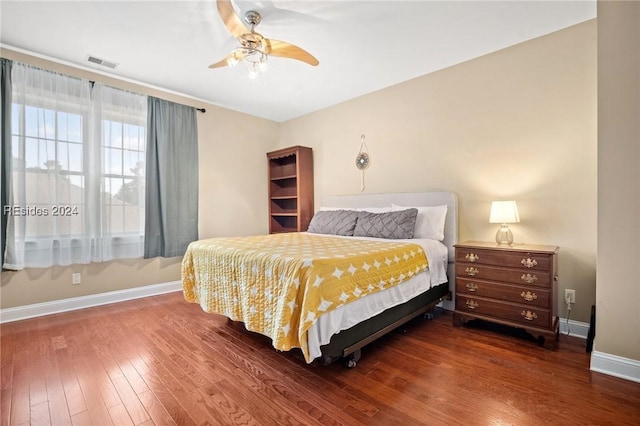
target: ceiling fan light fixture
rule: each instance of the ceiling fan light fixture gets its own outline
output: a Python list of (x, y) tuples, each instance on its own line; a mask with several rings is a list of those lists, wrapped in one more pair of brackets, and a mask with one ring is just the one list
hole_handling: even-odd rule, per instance
[(288, 42), (266, 38), (254, 30), (261, 21), (261, 16), (259, 12), (253, 10), (247, 11), (244, 15), (244, 22), (236, 14), (230, 0), (216, 0), (217, 8), (226, 27), (237, 40), (239, 44), (226, 58), (209, 66), (209, 68), (218, 68), (226, 65), (232, 67), (239, 62), (244, 62), (249, 73), (249, 78), (254, 79), (262, 72), (267, 70), (267, 61), (269, 56), (282, 57), (302, 61), (316, 67), (319, 63), (315, 57), (303, 49)]
[(238, 60), (245, 63), (250, 79), (256, 79), (260, 73), (266, 71), (268, 56), (263, 50), (253, 47), (238, 47), (232, 57), (235, 58), (239, 58)]
[(258, 61), (246, 61), (249, 79), (253, 80), (257, 78), (261, 73), (266, 71), (267, 67), (266, 63), (267, 55), (262, 55)]
[(239, 60), (235, 57), (232, 57), (227, 60), (227, 62), (228, 66), (233, 68), (234, 67), (238, 64)]

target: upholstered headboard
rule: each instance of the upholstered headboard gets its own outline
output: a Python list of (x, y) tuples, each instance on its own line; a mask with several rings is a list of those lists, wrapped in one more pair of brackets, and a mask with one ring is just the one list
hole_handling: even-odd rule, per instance
[[(454, 246), (458, 241), (458, 213), (457, 198), (454, 192), (440, 191), (431, 192), (363, 194), (331, 196), (325, 197), (322, 201), (322, 207), (344, 208), (385, 207), (394, 204), (406, 206), (433, 206), (448, 205), (447, 211), (443, 244), (447, 246), (449, 253), (449, 264), (447, 270), (450, 291), (455, 295), (455, 257)], [(443, 308), (453, 310), (453, 301), (444, 301)]]
[(322, 207), (349, 208), (378, 207), (392, 206), (391, 204), (414, 207), (417, 206), (435, 206), (448, 205), (445, 225), (445, 237), (443, 243), (449, 248), (449, 262), (452, 263), (454, 259), (454, 250), (453, 245), (458, 242), (458, 222), (457, 199), (455, 193), (443, 191), (436, 191), (432, 192), (364, 194), (331, 196), (325, 197), (322, 201)]

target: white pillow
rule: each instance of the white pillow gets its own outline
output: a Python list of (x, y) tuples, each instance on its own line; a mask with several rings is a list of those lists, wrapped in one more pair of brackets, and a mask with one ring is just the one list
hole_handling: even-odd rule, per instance
[[(322, 211), (343, 210), (364, 211), (374, 213), (384, 213), (394, 211), (393, 206), (379, 207), (352, 208), (329, 207), (324, 206), (319, 208)], [(404, 208), (400, 210), (407, 209)]]
[(447, 205), (435, 206), (401, 206), (392, 204), (393, 211), (403, 210), (411, 208), (415, 208), (418, 209), (418, 214), (416, 220), (415, 229), (413, 238), (420, 239), (432, 239), (440, 241), (444, 240), (444, 231), (447, 209)]

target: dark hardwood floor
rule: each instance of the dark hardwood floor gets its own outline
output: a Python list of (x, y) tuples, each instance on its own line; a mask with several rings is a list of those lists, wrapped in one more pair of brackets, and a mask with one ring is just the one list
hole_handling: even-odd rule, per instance
[(453, 328), (449, 312), (437, 311), (433, 320), (417, 319), (363, 349), (363, 356), (355, 369), (346, 369), (341, 363), (305, 365), (300, 352), (280, 353), (274, 350), (266, 338), (247, 332), (241, 324), (233, 323), (220, 316), (203, 313), (198, 305), (185, 303), (181, 292), (1, 325), (1, 425), (51, 424), (56, 425), (132, 425), (252, 424), (267, 425), (304, 424), (452, 425), (514, 425), (640, 425), (640, 384), (591, 372), (583, 341), (560, 336), (559, 351), (550, 351), (524, 339), (481, 327)]

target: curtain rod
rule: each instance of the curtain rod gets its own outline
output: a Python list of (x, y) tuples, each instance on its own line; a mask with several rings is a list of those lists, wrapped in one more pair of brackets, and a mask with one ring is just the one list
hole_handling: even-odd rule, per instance
[[(206, 113), (206, 109), (204, 108), (193, 108), (202, 113)], [(94, 86), (95, 82), (94, 80), (88, 80), (92, 87)], [(119, 89), (122, 90), (127, 90), (125, 89)]]

